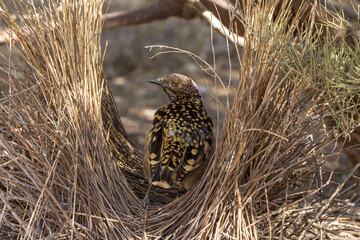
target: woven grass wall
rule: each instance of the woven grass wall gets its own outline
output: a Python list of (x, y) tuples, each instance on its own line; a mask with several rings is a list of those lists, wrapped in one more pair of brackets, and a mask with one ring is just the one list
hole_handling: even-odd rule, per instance
[[(10, 2), (17, 12), (17, 19), (7, 10), (10, 3), (1, 2), (3, 22), (19, 40), (9, 43), (10, 56), (2, 56), (7, 63), (1, 67), (0, 134), (0, 238), (6, 239), (251, 239), (329, 239), (333, 237), (360, 238), (360, 222), (356, 173), (359, 163), (343, 180), (336, 182), (333, 191), (325, 190), (335, 181), (323, 169), (323, 165), (329, 158), (336, 159), (341, 153), (339, 137), (346, 138), (355, 127), (359, 127), (359, 45), (349, 46), (344, 39), (333, 39), (328, 33), (328, 25), (319, 26), (314, 23), (315, 13), (307, 1), (294, 12), (289, 1), (249, 1), (246, 7), (236, 13), (246, 27), (243, 55), (237, 43), (239, 84), (234, 101), (228, 108), (221, 135), (217, 134), (216, 144), (207, 172), (193, 189), (185, 193), (178, 189), (167, 190), (155, 189), (150, 193), (150, 205), (145, 210), (142, 201), (148, 187), (142, 172), (142, 150), (136, 149), (128, 139), (102, 70), (102, 50), (100, 46), (103, 1), (53, 1), (36, 8), (31, 2)], [(209, 68), (214, 81), (221, 82), (216, 73)], [(330, 120), (335, 122), (332, 128), (327, 127)], [(351, 180), (356, 184), (346, 185)]]

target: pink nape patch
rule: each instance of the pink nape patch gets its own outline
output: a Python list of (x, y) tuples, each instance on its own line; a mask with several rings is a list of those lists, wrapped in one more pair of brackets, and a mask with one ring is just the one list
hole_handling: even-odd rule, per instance
[(195, 82), (193, 82), (194, 85), (197, 91), (201, 97), (202, 100), (202, 95), (199, 88)]

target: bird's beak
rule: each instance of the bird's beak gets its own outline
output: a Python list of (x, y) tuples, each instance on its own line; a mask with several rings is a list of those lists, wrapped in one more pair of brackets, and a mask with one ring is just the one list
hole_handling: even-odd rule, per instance
[(148, 82), (161, 86), (166, 86), (166, 85), (162, 80), (162, 78), (158, 78), (160, 79), (153, 79), (148, 81)]

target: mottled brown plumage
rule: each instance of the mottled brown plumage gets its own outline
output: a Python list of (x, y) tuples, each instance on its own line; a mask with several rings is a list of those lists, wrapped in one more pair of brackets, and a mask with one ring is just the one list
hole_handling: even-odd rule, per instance
[(193, 80), (183, 75), (177, 74), (171, 74), (163, 78), (156, 80), (150, 82), (161, 86), (171, 100), (171, 103), (156, 111), (152, 127), (147, 137), (146, 154), (144, 165), (145, 173), (152, 185), (158, 186), (164, 188), (170, 188), (174, 181), (181, 183), (184, 188), (188, 190), (196, 183), (203, 173), (207, 165), (207, 158), (211, 149), (213, 124), (202, 104), (202, 97), (197, 86)]

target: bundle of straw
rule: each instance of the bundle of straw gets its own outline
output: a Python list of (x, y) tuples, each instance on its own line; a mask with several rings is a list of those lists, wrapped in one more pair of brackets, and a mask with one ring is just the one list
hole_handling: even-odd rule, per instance
[[(337, 139), (324, 127), (325, 118), (344, 109), (348, 101), (342, 101), (334, 107), (337, 100), (334, 96), (347, 92), (344, 84), (350, 74), (343, 64), (353, 64), (351, 69), (358, 75), (357, 58), (337, 46), (338, 42), (327, 41), (327, 48), (320, 48), (321, 40), (313, 23), (314, 13), (304, 5), (292, 16), (290, 1), (249, 1), (242, 11), (235, 13), (246, 27), (244, 55), (238, 55), (240, 81), (233, 104), (228, 110), (222, 134), (219, 138), (206, 174), (193, 189), (179, 197), (177, 189), (169, 191), (154, 190), (150, 196), (150, 207), (145, 210), (140, 202), (148, 186), (142, 175), (142, 154), (128, 140), (110, 91), (103, 76), (100, 42), (102, 1), (63, 1), (51, 1), (37, 10), (33, 3), (12, 2), (19, 17), (15, 20), (5, 4), (1, 1), (3, 20), (19, 39), (17, 43), (10, 42), (10, 57), (2, 56), (9, 62), (2, 69), (6, 90), (0, 106), (0, 238), (44, 239), (142, 239), (238, 239), (293, 238), (310, 239), (335, 236), (359, 237), (360, 217), (354, 213), (360, 208), (349, 190), (344, 188), (346, 181), (352, 177), (355, 170), (327, 196), (323, 191), (331, 179), (324, 179), (321, 166), (328, 157), (337, 156), (340, 152), (326, 150)], [(341, 78), (336, 85), (330, 79), (332, 68), (313, 70), (323, 62), (330, 61), (329, 55), (337, 68), (333, 68)], [(347, 120), (358, 110), (358, 103), (345, 108)], [(349, 121), (341, 127), (343, 133), (349, 132), (358, 123)], [(345, 87), (337, 95), (326, 84)], [(350, 89), (360, 90), (356, 84)], [(299, 28), (300, 22), (307, 24)]]
[[(137, 220), (134, 215), (141, 203), (132, 192), (116, 162), (120, 156), (114, 156), (109, 140), (113, 133), (108, 132), (117, 130), (121, 137), (122, 121), (103, 122), (104, 105), (113, 104), (112, 98), (109, 94), (102, 72), (102, 63), (100, 41), (102, 22), (102, 1), (49, 1), (49, 5), (36, 9), (33, 2), (28, 2), (13, 2), (13, 6), (18, 14), (18, 21), (14, 20), (6, 5), (1, 2), (3, 20), (20, 40), (9, 49), (14, 56), (2, 70), (8, 73), (8, 96), (2, 100), (0, 113), (1, 171), (1, 238), (21, 237), (25, 239), (53, 238), (57, 239), (66, 236), (77, 238), (99, 239), (103, 236), (127, 238), (134, 238)], [(133, 148), (131, 144), (121, 144), (128, 151)], [(135, 226), (130, 231), (128, 225)]]

